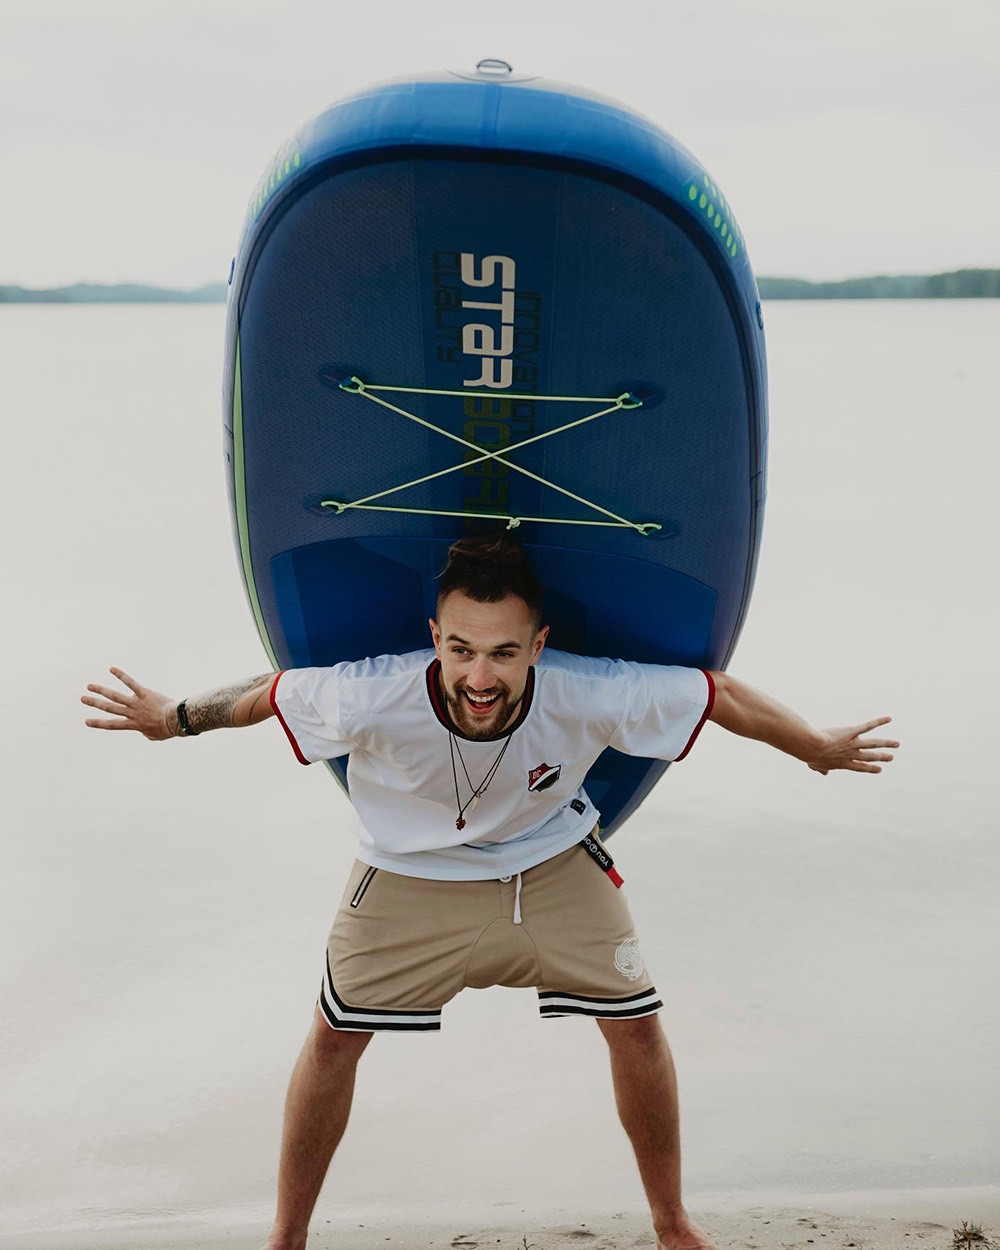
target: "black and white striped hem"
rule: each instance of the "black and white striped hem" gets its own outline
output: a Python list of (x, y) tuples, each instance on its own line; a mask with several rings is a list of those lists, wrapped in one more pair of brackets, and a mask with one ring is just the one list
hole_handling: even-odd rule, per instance
[(396, 1030), (401, 1031), (418, 1031), (441, 1030), (441, 1009), (430, 1011), (403, 1009), (385, 1009), (353, 1007), (344, 1002), (335, 991), (328, 963), (319, 998), (319, 1007), (327, 1023), (334, 1029), (360, 1031)]
[(574, 1014), (606, 1019), (635, 1018), (655, 1013), (663, 1007), (654, 986), (647, 991), (623, 998), (585, 996), (549, 991), (539, 992), (539, 1009), (542, 1017), (554, 1017)]

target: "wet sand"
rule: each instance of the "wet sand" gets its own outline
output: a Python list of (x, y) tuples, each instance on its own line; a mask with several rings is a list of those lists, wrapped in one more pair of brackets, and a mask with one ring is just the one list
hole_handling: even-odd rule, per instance
[[(723, 1250), (804, 1250), (809, 1246), (843, 1250), (953, 1250), (953, 1231), (964, 1221), (981, 1225), (985, 1236), (995, 1240), (1000, 1233), (1000, 1188), (902, 1191), (815, 1195), (709, 1195), (689, 1201), (691, 1215)], [(308, 1240), (315, 1250), (366, 1250), (371, 1247), (387, 1247), (391, 1250), (423, 1250), (431, 1246), (445, 1250), (562, 1250), (567, 1247), (612, 1250), (653, 1247), (655, 1243), (646, 1212), (631, 1210), (572, 1220), (565, 1211), (541, 1221), (527, 1211), (493, 1220), (454, 1219), (447, 1223), (386, 1217), (349, 1225), (320, 1217)], [(145, 1224), (90, 1230), (25, 1234), (0, 1238), (0, 1250), (112, 1250), (119, 1247), (146, 1250), (260, 1250), (266, 1229), (234, 1225)]]

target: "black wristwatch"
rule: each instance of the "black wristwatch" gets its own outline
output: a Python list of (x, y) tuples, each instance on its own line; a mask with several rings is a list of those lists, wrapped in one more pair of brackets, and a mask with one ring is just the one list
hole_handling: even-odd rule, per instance
[(178, 704), (176, 710), (179, 736), (197, 736), (200, 732), (193, 729), (190, 724), (187, 715), (185, 699)]

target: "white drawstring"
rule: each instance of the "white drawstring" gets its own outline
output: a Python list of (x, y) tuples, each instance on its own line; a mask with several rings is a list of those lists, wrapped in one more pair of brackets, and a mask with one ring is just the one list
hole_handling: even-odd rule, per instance
[(521, 873), (517, 873), (514, 908), (513, 923), (517, 924), (521, 924), (520, 892), (521, 893), (522, 878)]

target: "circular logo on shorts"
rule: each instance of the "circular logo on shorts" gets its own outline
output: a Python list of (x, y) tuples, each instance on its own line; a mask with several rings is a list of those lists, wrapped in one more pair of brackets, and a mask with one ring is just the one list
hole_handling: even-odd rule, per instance
[(638, 939), (633, 937), (622, 942), (615, 951), (614, 961), (616, 970), (631, 981), (639, 980), (644, 971), (644, 962), (638, 948)]

